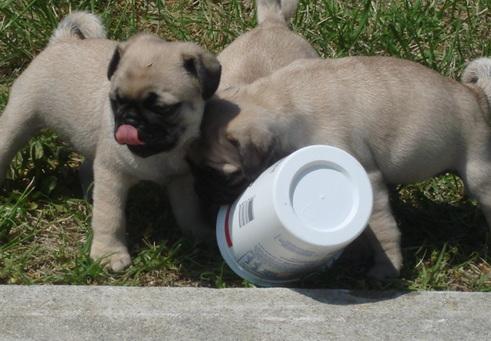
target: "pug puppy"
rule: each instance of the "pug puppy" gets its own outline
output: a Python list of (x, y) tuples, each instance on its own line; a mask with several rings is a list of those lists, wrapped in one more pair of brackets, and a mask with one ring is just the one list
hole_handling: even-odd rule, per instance
[[(491, 131), (490, 123), (491, 83), (491, 59), (481, 59), (470, 63), (464, 72), (462, 84), (414, 62), (386, 57), (350, 57), (332, 60), (301, 60), (236, 91), (229, 98), (230, 112), (215, 118), (219, 133), (208, 135), (214, 141), (209, 141), (200, 161), (222, 174), (222, 183), (218, 187), (202, 186), (197, 188), (211, 193), (222, 192), (217, 198), (232, 200), (243, 188), (237, 185), (250, 183), (274, 161), (302, 147), (314, 144), (332, 145), (345, 150), (357, 158), (366, 169), (374, 191), (373, 213), (369, 222), (369, 230), (373, 243), (375, 263), (369, 273), (373, 277), (381, 279), (398, 275), (402, 264), (400, 245), (400, 234), (389, 204), (387, 184), (404, 184), (424, 180), (446, 170), (456, 170), (463, 180), (467, 189), (479, 202), (487, 220), (491, 226)], [(223, 155), (218, 155), (217, 150), (226, 151)], [(201, 180), (209, 185), (214, 185), (206, 180)]]
[[(237, 106), (229, 99), (243, 87), (260, 78), (270, 75), (275, 71), (299, 59), (320, 58), (309, 42), (289, 28), (288, 23), (297, 10), (298, 0), (256, 0), (258, 26), (252, 30), (241, 35), (220, 53), (217, 57), (222, 66), (222, 75), (220, 85), (214, 97), (206, 103), (201, 129), (201, 137), (193, 143), (188, 152), (188, 160), (195, 175), (195, 186), (204, 203), (211, 204), (220, 204), (225, 203), (245, 185), (243, 179), (236, 177), (237, 183), (223, 181), (221, 165), (226, 166), (238, 163), (238, 159), (223, 164), (223, 157), (236, 157), (235, 148), (229, 143), (216, 143), (225, 136), (222, 130), (226, 127), (223, 123), (231, 119), (238, 111)], [(218, 205), (210, 205), (210, 221), (215, 219)], [(235, 168), (226, 171), (227, 175), (239, 170)], [(226, 197), (220, 198), (224, 192)], [(213, 190), (220, 187), (219, 191)]]
[(6, 169), (15, 154), (36, 132), (45, 127), (52, 129), (84, 156), (89, 166), (93, 163), (94, 179), (91, 258), (102, 259), (112, 270), (119, 271), (131, 263), (125, 240), (125, 206), (128, 189), (141, 180), (149, 180), (166, 185), (177, 222), (185, 231), (200, 234), (206, 231), (199, 207), (199, 202), (193, 191), (192, 180), (184, 155), (189, 142), (198, 136), (205, 101), (213, 95), (219, 83), (222, 68), (216, 57), (193, 43), (167, 42), (149, 34), (139, 34), (123, 44), (105, 39), (105, 31), (98, 17), (84, 12), (76, 12), (65, 18), (54, 32), (46, 49), (39, 54), (13, 84), (8, 103), (0, 119), (0, 178), (4, 177)]
[[(221, 93), (227, 89), (234, 88), (249, 84), (258, 79), (269, 75), (276, 70), (298, 59), (305, 58), (318, 58), (319, 56), (309, 42), (299, 35), (291, 31), (288, 24), (297, 10), (298, 0), (256, 0), (258, 26), (252, 30), (241, 35), (220, 53), (217, 57), (222, 66), (222, 78), (215, 97), (220, 97)], [(205, 112), (205, 117), (211, 115)]]

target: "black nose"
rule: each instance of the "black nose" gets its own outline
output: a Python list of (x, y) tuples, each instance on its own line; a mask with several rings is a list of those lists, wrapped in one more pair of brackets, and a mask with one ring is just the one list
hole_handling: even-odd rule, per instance
[(121, 110), (118, 114), (120, 120), (123, 122), (134, 125), (135, 124), (139, 121), (139, 117), (135, 111), (131, 110)]
[(124, 122), (126, 123), (134, 126), (138, 124), (138, 120), (134, 117), (130, 116), (124, 116), (123, 121)]

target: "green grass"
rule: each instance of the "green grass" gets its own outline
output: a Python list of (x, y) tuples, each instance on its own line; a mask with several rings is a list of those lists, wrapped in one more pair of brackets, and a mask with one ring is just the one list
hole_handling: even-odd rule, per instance
[[(81, 158), (51, 133), (45, 132), (17, 155), (0, 190), (0, 283), (34, 284), (174, 285), (224, 287), (249, 285), (232, 273), (222, 261), (216, 248), (200, 246), (185, 238), (176, 227), (162, 191), (144, 183), (133, 191), (127, 209), (130, 247), (134, 260), (132, 266), (119, 274), (108, 273), (97, 263), (89, 259), (91, 205), (82, 199), (76, 171)], [(466, 62), (479, 56), (491, 55), (491, 5), (490, 1), (331, 1), (302, 1), (292, 27), (308, 39), (324, 58), (351, 55), (392, 55), (417, 61), (451, 77), (458, 78)], [(403, 234), (404, 269), (399, 279), (383, 283), (368, 280), (364, 274), (367, 265), (341, 262), (328, 271), (311, 274), (299, 284), (304, 287), (377, 289), (491, 291), (491, 263), (489, 230), (477, 205), (465, 197), (461, 181), (453, 174), (446, 174), (423, 183), (394, 188), (392, 195), (394, 210)], [(69, 10), (84, 9), (101, 14), (112, 39), (123, 40), (138, 31), (154, 32), (167, 39), (194, 41), (217, 53), (240, 34), (255, 26), (254, 7), (248, 2), (235, 0), (223, 1), (92, 1), (4, 0), (0, 5), (0, 110), (6, 105), (9, 88), (15, 78), (44, 46), (57, 23)]]

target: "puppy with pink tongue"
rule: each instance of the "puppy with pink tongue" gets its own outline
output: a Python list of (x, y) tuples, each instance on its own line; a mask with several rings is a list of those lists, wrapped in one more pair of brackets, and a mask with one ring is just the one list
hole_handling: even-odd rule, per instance
[(151, 35), (137, 35), (127, 42), (119, 43), (106, 39), (104, 27), (95, 15), (75, 11), (61, 22), (51, 38), (48, 47), (39, 54), (13, 84), (7, 106), (0, 118), (0, 180), (15, 154), (28, 140), (42, 128), (50, 128), (85, 157), (86, 170), (93, 165), (94, 179), (92, 224), (93, 236), (90, 254), (93, 259), (100, 259), (115, 272), (128, 266), (131, 260), (126, 243), (125, 205), (129, 188), (141, 180), (150, 180), (165, 186), (178, 226), (200, 238), (208, 230), (200, 211), (199, 201), (193, 191), (191, 175), (184, 157), (187, 146), (198, 135), (205, 102), (217, 89), (221, 73), (221, 65), (213, 55), (193, 43), (167, 42)]

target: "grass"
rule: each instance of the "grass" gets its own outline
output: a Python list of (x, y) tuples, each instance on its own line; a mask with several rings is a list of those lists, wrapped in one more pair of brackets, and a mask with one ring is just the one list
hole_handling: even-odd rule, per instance
[[(200, 246), (185, 238), (176, 227), (163, 192), (150, 184), (142, 184), (133, 191), (127, 209), (130, 224), (129, 239), (134, 262), (126, 271), (116, 274), (108, 273), (97, 263), (89, 259), (91, 205), (81, 197), (76, 170), (81, 161), (80, 157), (52, 133), (44, 132), (17, 155), (0, 190), (0, 283), (31, 284), (70, 284), (203, 286), (224, 287), (250, 285), (233, 274), (223, 262), (216, 248)], [(491, 55), (491, 4), (489, 0), (479, 1), (440, 0), (436, 1), (302, 1), (292, 27), (310, 41), (323, 57), (336, 57), (349, 55), (392, 55), (420, 62), (450, 77), (458, 78), (466, 62), (479, 56)], [(355, 265), (343, 261), (327, 271), (311, 274), (299, 284), (304, 287), (371, 289), (491, 291), (491, 263), (489, 230), (476, 203), (465, 197), (461, 180), (451, 174), (445, 174), (426, 182), (392, 189), (392, 203), (403, 235), (404, 269), (399, 279), (384, 283), (367, 280), (364, 274), (367, 264)], [(167, 39), (194, 41), (217, 53), (240, 34), (255, 26), (254, 5), (236, 0), (220, 1), (94, 1), (4, 0), (0, 5), (0, 110), (6, 105), (9, 88), (15, 78), (44, 46), (58, 21), (70, 10), (85, 9), (101, 15), (112, 39), (124, 40), (137, 31), (154, 32)]]

